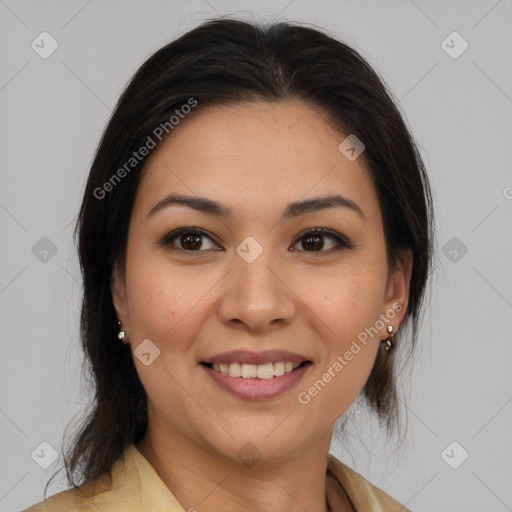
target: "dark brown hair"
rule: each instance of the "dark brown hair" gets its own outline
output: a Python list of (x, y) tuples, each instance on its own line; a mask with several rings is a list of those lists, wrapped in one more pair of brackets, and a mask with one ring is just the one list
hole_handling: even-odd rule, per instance
[[(81, 316), (81, 341), (86, 356), (83, 369), (93, 389), (94, 396), (87, 415), (77, 431), (64, 458), (68, 481), (73, 487), (88, 482), (109, 471), (129, 443), (136, 443), (144, 436), (147, 425), (146, 395), (134, 366), (130, 346), (117, 341), (118, 324), (110, 287), (113, 264), (118, 260), (123, 267), (131, 210), (147, 156), (122, 176), (122, 182), (112, 182), (112, 177), (148, 139), (162, 123), (168, 123), (171, 116), (192, 98), (197, 102), (196, 110), (210, 106), (257, 100), (274, 101), (297, 97), (324, 112), (335, 127), (345, 134), (355, 134), (365, 145), (365, 161), (377, 191), (384, 222), (389, 272), (396, 268), (403, 248), (411, 248), (413, 255), (413, 265), (405, 323), (412, 323), (411, 348), (417, 338), (420, 309), (431, 267), (433, 236), (432, 203), (427, 175), (415, 144), (391, 95), (370, 65), (353, 49), (320, 30), (287, 22), (264, 26), (231, 19), (221, 18), (206, 22), (155, 52), (138, 70), (122, 94), (103, 134), (90, 171), (76, 228), (84, 289)], [(395, 378), (396, 355), (387, 356), (381, 344), (372, 372), (362, 391), (364, 398), (389, 430), (398, 411)], [(401, 332), (394, 339), (401, 345)]]

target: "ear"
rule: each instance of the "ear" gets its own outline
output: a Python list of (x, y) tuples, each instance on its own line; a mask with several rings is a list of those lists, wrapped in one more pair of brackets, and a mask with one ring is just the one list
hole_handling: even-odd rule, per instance
[[(386, 329), (388, 324), (393, 326), (393, 332), (397, 331), (405, 315), (408, 305), (409, 297), (410, 281), (412, 273), (413, 257), (411, 248), (401, 251), (400, 257), (395, 270), (391, 276), (390, 276), (386, 292), (386, 300), (384, 306), (384, 310), (382, 313), (390, 319), (388, 323), (383, 330), (382, 336), (385, 340), (389, 335)], [(389, 314), (392, 310), (395, 314), (393, 315)]]
[(116, 311), (118, 319), (121, 323), (124, 331), (128, 333), (128, 319), (126, 295), (125, 277), (123, 270), (122, 272), (117, 261), (113, 267), (111, 278), (111, 291), (114, 307)]

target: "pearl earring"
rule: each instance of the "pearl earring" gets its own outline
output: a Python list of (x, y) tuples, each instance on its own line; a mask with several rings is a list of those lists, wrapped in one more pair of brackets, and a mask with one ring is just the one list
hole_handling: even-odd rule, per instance
[(385, 351), (389, 354), (391, 351), (393, 347), (394, 343), (393, 326), (388, 324), (387, 328), (388, 334), (389, 332), (389, 337), (386, 341)]
[(122, 325), (121, 322), (118, 322), (120, 330), (119, 334), (118, 335), (118, 339), (124, 342), (125, 337), (125, 333), (122, 329)]

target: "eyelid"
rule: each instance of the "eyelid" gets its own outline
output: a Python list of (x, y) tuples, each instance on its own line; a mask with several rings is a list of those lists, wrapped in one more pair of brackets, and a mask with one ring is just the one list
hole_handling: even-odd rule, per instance
[[(293, 245), (295, 245), (299, 240), (307, 235), (318, 235), (323, 236), (327, 238), (334, 238), (341, 247), (349, 249), (354, 247), (347, 237), (333, 230), (326, 228), (320, 227), (315, 228), (309, 228), (303, 231), (297, 236)], [(331, 251), (318, 251), (318, 253), (326, 253)], [(316, 251), (312, 251), (313, 255)]]
[[(300, 240), (308, 235), (316, 235), (334, 239), (339, 247), (337, 250), (354, 248), (354, 245), (342, 234), (330, 229), (321, 227), (309, 228), (304, 230), (298, 234), (293, 243), (292, 246), (296, 245)], [(161, 239), (160, 244), (165, 247), (171, 245), (171, 243), (183, 234), (193, 234), (207, 238), (217, 245), (218, 245), (212, 236), (202, 229), (193, 227), (181, 227), (183, 228), (178, 228), (168, 233)], [(207, 252), (204, 250), (192, 251), (188, 251), (178, 248), (174, 248), (173, 250), (189, 254)], [(327, 250), (325, 251), (301, 251), (304, 252), (314, 254), (321, 254), (334, 252), (331, 250)]]
[[(183, 234), (193, 234), (206, 237), (216, 244), (218, 245), (214, 238), (209, 234), (201, 228), (189, 227), (181, 227), (183, 228), (178, 228), (168, 233), (161, 239), (160, 244), (164, 246), (171, 244), (172, 241), (176, 239)], [(182, 251), (185, 252), (205, 252), (203, 251)]]

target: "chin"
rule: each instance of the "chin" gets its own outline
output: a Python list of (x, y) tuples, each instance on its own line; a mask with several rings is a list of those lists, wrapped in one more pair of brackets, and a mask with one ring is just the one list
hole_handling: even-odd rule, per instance
[(255, 427), (255, 420), (238, 421), (236, 425), (226, 423), (222, 424), (226, 430), (219, 426), (216, 435), (212, 437), (213, 432), (205, 433), (204, 441), (209, 446), (211, 451), (234, 462), (248, 467), (258, 463), (262, 464), (291, 457), (294, 452), (302, 449), (307, 440), (301, 437), (305, 434), (303, 430), (292, 431), (288, 428), (283, 428), (280, 432), (279, 423), (284, 419), (279, 417), (279, 421), (265, 421), (265, 426), (259, 425)]

